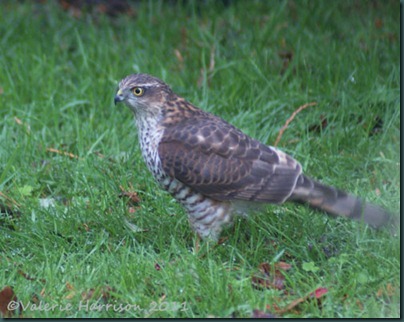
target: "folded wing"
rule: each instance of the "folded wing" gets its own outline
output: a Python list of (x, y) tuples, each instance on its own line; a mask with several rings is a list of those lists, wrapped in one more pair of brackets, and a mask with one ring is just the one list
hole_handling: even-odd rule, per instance
[(233, 126), (209, 114), (204, 117), (199, 117), (195, 119), (186, 119), (182, 122), (166, 128), (158, 149), (164, 171), (196, 191), (216, 200), (247, 200), (261, 202), (282, 203), (290, 196), (295, 187), (297, 179), (301, 173), (301, 167), (299, 163), (281, 151), (263, 144), (249, 137)]

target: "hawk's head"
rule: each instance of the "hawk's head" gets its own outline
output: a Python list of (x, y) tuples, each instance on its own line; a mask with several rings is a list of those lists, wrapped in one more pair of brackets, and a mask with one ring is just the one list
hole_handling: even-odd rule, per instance
[(121, 80), (114, 100), (115, 104), (119, 102), (124, 102), (137, 116), (148, 115), (157, 115), (161, 110), (165, 101), (169, 95), (172, 95), (172, 92), (168, 85), (155, 77), (145, 74), (132, 74)]

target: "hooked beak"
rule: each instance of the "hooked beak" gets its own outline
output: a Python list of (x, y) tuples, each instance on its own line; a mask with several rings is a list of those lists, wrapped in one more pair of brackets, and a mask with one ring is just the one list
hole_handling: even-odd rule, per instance
[(114, 98), (114, 103), (115, 105), (120, 102), (121, 102), (125, 99), (123, 94), (122, 89), (119, 89)]

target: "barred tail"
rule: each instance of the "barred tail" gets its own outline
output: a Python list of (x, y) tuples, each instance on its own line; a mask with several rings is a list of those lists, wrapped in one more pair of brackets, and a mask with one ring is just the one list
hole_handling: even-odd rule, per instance
[(300, 175), (295, 188), (292, 194), (288, 200), (308, 204), (312, 207), (322, 210), (332, 215), (342, 216), (356, 220), (363, 221), (372, 227), (377, 229), (387, 225), (397, 231), (399, 221), (397, 217), (393, 216), (386, 210), (378, 206), (363, 201), (359, 198), (333, 187), (324, 185), (309, 178), (303, 175)]

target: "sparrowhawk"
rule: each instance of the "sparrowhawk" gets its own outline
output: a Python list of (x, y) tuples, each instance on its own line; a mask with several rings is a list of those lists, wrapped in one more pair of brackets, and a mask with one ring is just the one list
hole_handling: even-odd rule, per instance
[(266, 145), (250, 137), (221, 118), (200, 109), (175, 94), (167, 84), (152, 76), (145, 74), (132, 74), (121, 80), (115, 98), (115, 103), (124, 102), (134, 112), (142, 155), (153, 176), (187, 211), (190, 224), (195, 231), (203, 238), (217, 239), (224, 225), (230, 223), (234, 215), (247, 213), (250, 205), (269, 203), (281, 204), (287, 201), (304, 203), (333, 215), (337, 215), (363, 221), (376, 229), (390, 222), (391, 216), (386, 210), (333, 187), (328, 186), (311, 179), (302, 173), (302, 166), (295, 159), (274, 147)]

